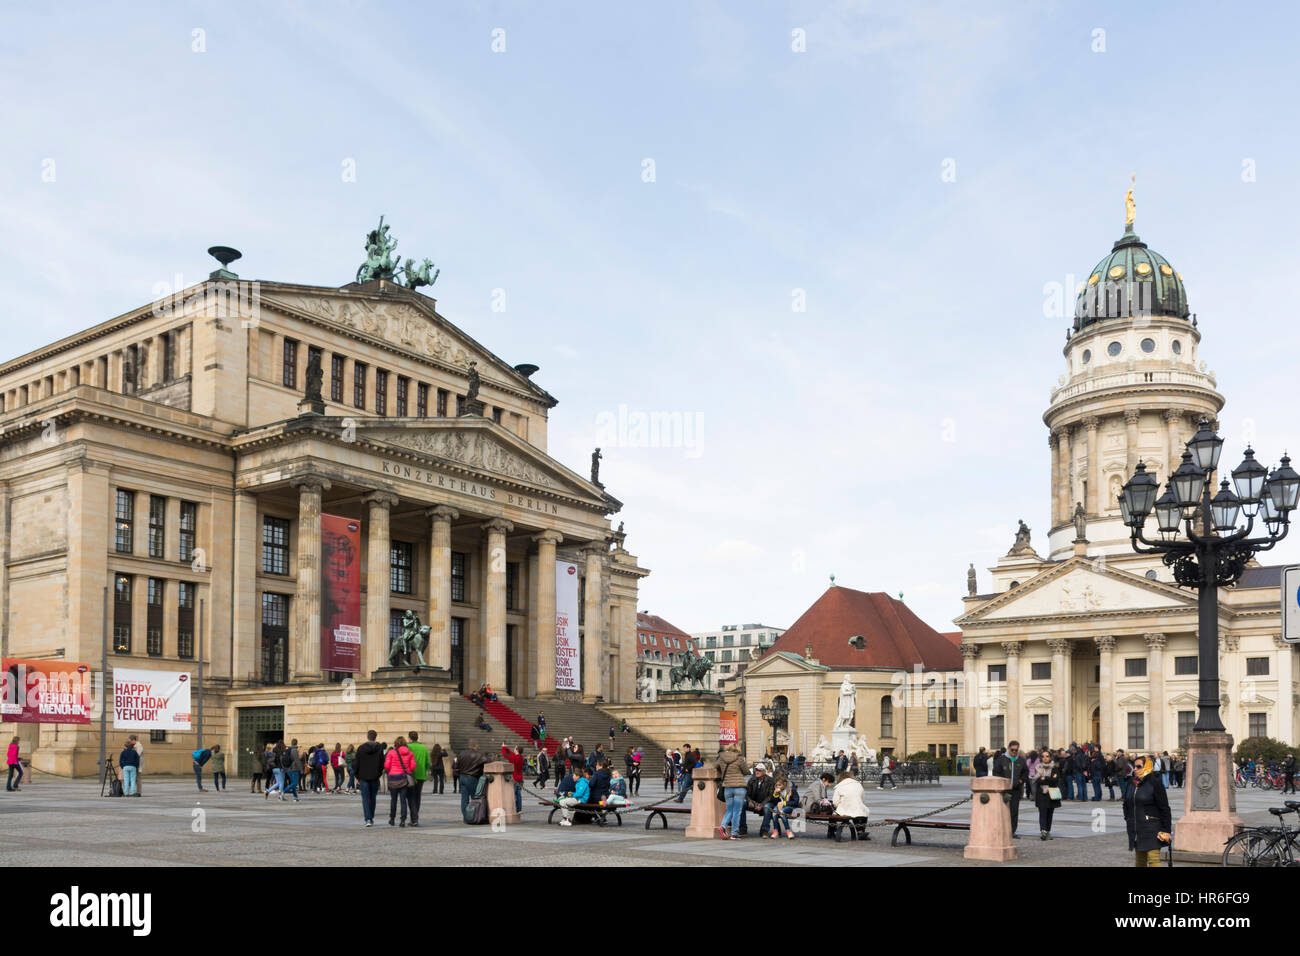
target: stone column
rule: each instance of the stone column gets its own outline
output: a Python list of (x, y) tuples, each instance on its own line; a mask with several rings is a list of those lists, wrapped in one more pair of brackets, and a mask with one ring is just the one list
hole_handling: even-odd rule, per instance
[(253, 678), (260, 666), (260, 608), (257, 595), (256, 578), (260, 565), (260, 533), (257, 498), (251, 493), (236, 491), (234, 509), (235, 516), (232, 549), (235, 654), (234, 663), (234, 677), (238, 680)]
[(556, 546), (564, 540), (558, 532), (546, 530), (532, 536), (532, 540), (537, 543), (537, 603), (535, 621), (534, 645), (537, 649), (537, 675), (536, 679), (537, 697), (544, 699), (553, 698), (556, 690), (555, 659), (556, 613)]
[(963, 641), (959, 646), (963, 661), (963, 679), (961, 685), (964, 689), (965, 707), (963, 734), (963, 753), (975, 754), (983, 736), (979, 725), (980, 715), (980, 695), (978, 691), (981, 685), (977, 669), (981, 648), (978, 644)]
[[(1139, 433), (1140, 413), (1139, 409), (1127, 409), (1124, 414), (1126, 429), (1126, 461), (1125, 480), (1135, 472), (1137, 462), (1139, 458)], [(1114, 501), (1106, 501), (1106, 510), (1111, 510), (1118, 507), (1118, 503)]]
[(1099, 738), (1096, 742), (1106, 752), (1114, 751), (1119, 741), (1115, 738), (1114, 715), (1114, 677), (1113, 668), (1116, 639), (1112, 636), (1099, 636), (1094, 639), (1100, 653), (1099, 676), (1100, 691), (1099, 712)]
[(486, 681), (496, 693), (505, 694), (507, 674), (506, 661), (506, 548), (505, 535), (513, 530), (513, 523), (499, 518), (484, 522), (481, 526), (487, 536), (486, 563), (484, 576), (483, 631), (486, 654)]
[(426, 623), (430, 626), (429, 646), (426, 658), (432, 666), (450, 671), (451, 664), (450, 625), (451, 591), (450, 565), (451, 559), (451, 522), (459, 518), (459, 512), (452, 508), (440, 505), (425, 510), (431, 522), (431, 531), (429, 555), (429, 597)]
[(1148, 749), (1158, 753), (1171, 747), (1165, 736), (1164, 722), (1166, 707), (1164, 688), (1164, 650), (1166, 639), (1164, 633), (1146, 633), (1144, 638), (1148, 647), (1148, 658), (1147, 669), (1150, 703), (1149, 711), (1150, 721), (1147, 738)]
[(594, 542), (583, 549), (586, 567), (584, 604), (583, 669), (583, 696), (585, 701), (590, 702), (603, 695), (601, 659), (604, 652), (602, 639), (604, 619), (603, 611), (601, 570), (605, 547), (604, 542)]
[(1245, 739), (1248, 734), (1248, 720), (1246, 708), (1241, 707), (1243, 695), (1241, 676), (1237, 666), (1239, 659), (1239, 637), (1235, 635), (1226, 635), (1221, 632), (1218, 646), (1220, 683), (1226, 687), (1226, 691), (1221, 689), (1221, 718), (1229, 734), (1233, 734), (1238, 740)]
[(1073, 495), (1072, 482), (1073, 453), (1072, 444), (1072, 429), (1068, 426), (1063, 426), (1059, 432), (1059, 455), (1061, 462), (1061, 470), (1058, 488), (1058, 509), (1064, 522), (1072, 512)]
[(1098, 432), (1100, 421), (1097, 417), (1089, 417), (1084, 423), (1087, 430), (1088, 480), (1087, 499), (1083, 504), (1088, 515), (1096, 515), (1100, 513), (1098, 505), (1101, 495), (1099, 488), (1100, 480), (1100, 453)]
[(1277, 678), (1278, 682), (1278, 705), (1277, 709), (1278, 723), (1277, 738), (1289, 742), (1295, 739), (1295, 710), (1293, 682), (1294, 666), (1294, 646), (1282, 640), (1281, 633), (1273, 634), (1273, 639), (1278, 652)]
[(1023, 642), (1017, 641), (1002, 642), (1002, 648), (1007, 653), (1006, 676), (1006, 698), (1005, 743), (1011, 740), (1020, 740), (1020, 724), (1023, 708), (1021, 686), (1021, 671)]
[(1060, 464), (1059, 433), (1055, 429), (1049, 436), (1048, 442), (1051, 456), (1050, 480), (1051, 484), (1051, 527), (1055, 527), (1063, 522), (1060, 510), (1061, 497), (1059, 492), (1060, 482)]
[(1166, 427), (1166, 453), (1164, 474), (1166, 481), (1181, 461), (1181, 455), (1184, 449), (1184, 444), (1180, 438), (1184, 414), (1180, 409), (1169, 409), (1164, 412)]
[(1054, 746), (1063, 746), (1070, 742), (1070, 729), (1069, 725), (1071, 680), (1069, 670), (1072, 654), (1072, 646), (1070, 640), (1060, 639), (1052, 639), (1047, 642), (1052, 652), (1052, 706), (1051, 725), (1049, 729), (1049, 743)]
[(294, 603), (294, 637), (291, 652), (291, 679), (296, 682), (316, 682), (320, 679), (321, 583), (321, 518), (322, 496), (331, 486), (328, 480), (319, 476), (309, 475), (292, 479), (290, 485), (299, 491), (297, 582)]
[(363, 639), (364, 655), (362, 666), (363, 674), (372, 675), (377, 670), (388, 665), (390, 617), (391, 577), (390, 509), (398, 503), (398, 497), (388, 492), (377, 491), (363, 495), (362, 500), (368, 507), (365, 626)]

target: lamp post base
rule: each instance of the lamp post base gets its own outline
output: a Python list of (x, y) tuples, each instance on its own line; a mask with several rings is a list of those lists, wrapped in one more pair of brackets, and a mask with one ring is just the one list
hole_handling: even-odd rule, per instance
[(1233, 739), (1229, 733), (1222, 731), (1193, 731), (1188, 738), (1186, 765), (1184, 814), (1176, 823), (1174, 839), (1175, 854), (1221, 854), (1226, 841), (1244, 825), (1236, 811), (1234, 777), (1231, 755)]

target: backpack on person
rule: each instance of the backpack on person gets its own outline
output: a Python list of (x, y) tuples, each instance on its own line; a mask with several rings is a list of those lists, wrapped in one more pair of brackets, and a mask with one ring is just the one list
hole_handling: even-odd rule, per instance
[(280, 768), (287, 771), (293, 767), (293, 757), (290, 750), (286, 749), (281, 753), (280, 760)]

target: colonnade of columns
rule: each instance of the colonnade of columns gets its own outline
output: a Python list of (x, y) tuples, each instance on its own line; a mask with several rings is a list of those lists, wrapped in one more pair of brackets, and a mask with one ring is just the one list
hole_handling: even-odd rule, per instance
[[(310, 474), (290, 481), (299, 497), (292, 681), (307, 683), (321, 680), (320, 640), (321, 622), (321, 519), (323, 494), (332, 487), (328, 479)], [(361, 498), (367, 509), (367, 561), (363, 677), (387, 665), (391, 607), (390, 574), (391, 551), (390, 512), (400, 499), (388, 492), (375, 491)], [(496, 689), (507, 687), (507, 536), (516, 530), (513, 522), (494, 517), (478, 525), (483, 533), (483, 582), (481, 615), (486, 667), (483, 678)], [(430, 523), (428, 558), (428, 605), (429, 645), (424, 657), (432, 667), (451, 669), (451, 581), (452, 523), (461, 516), (456, 509), (440, 504), (425, 510)], [(555, 694), (556, 547), (565, 540), (557, 530), (542, 530), (529, 538), (537, 547), (535, 613), (530, 615), (531, 640), (536, 650), (536, 694), (543, 697)], [(609, 684), (604, 649), (607, 642), (602, 572), (607, 546), (602, 540), (584, 546), (585, 576), (583, 694), (593, 700)], [(522, 688), (528, 683), (517, 676), (516, 684)]]

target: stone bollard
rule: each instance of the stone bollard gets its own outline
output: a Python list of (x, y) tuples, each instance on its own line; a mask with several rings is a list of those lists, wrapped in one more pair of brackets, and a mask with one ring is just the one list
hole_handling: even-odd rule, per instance
[[(496, 824), (498, 820), (504, 820), (506, 826), (521, 823), (521, 816), (515, 809), (514, 787), (512, 779), (513, 767), (509, 762), (495, 761), (485, 764), (485, 773), (489, 773), (489, 782), (487, 787), (488, 817), (490, 824)], [(504, 811), (503, 818), (499, 811)]]
[(1009, 802), (1011, 795), (1011, 780), (996, 776), (975, 777), (971, 783), (973, 796), (972, 805), (970, 839), (963, 852), (966, 859), (987, 860), (1001, 862), (1018, 859), (1018, 852), (1012, 841)]
[(707, 764), (692, 771), (693, 777), (689, 823), (685, 832), (686, 836), (692, 838), (717, 838), (717, 832), (725, 807), (718, 797), (718, 771), (716, 767)]

